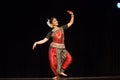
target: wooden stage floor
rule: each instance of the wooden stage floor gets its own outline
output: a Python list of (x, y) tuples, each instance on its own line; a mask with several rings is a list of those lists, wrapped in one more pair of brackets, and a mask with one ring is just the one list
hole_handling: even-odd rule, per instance
[[(58, 80), (120, 80), (120, 76), (108, 76), (106, 77), (66, 77), (64, 78), (62, 77)], [(51, 78), (0, 78), (0, 80), (54, 80)]]

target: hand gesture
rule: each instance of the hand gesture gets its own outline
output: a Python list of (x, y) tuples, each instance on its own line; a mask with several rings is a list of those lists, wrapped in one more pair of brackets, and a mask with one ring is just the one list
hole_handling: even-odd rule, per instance
[(32, 50), (34, 50), (37, 44), (36, 45), (36, 41), (33, 45)]
[(71, 10), (67, 10), (67, 12), (71, 15), (73, 15), (73, 12)]

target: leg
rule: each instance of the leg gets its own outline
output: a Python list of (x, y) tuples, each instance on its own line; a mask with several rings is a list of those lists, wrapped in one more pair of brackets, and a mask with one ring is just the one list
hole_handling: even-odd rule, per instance
[(62, 67), (63, 70), (66, 70), (69, 65), (70, 65), (72, 61), (72, 57), (69, 52), (67, 52), (66, 57), (66, 59), (63, 64)]
[(50, 48), (49, 53), (49, 59), (51, 68), (55, 76), (56, 77), (51, 78), (54, 80), (59, 80), (60, 76), (58, 74), (56, 70), (57, 67), (56, 54), (57, 49), (55, 48)]
[(69, 65), (70, 65), (72, 61), (72, 57), (67, 51), (66, 58), (66, 59), (63, 64), (62, 67), (61, 75), (63, 76), (67, 76), (68, 75), (64, 73), (64, 69), (65, 71)]
[(56, 48), (50, 48), (49, 51), (49, 59), (51, 68), (55, 76), (57, 76), (58, 75), (56, 71), (56, 65), (57, 67), (56, 58)]

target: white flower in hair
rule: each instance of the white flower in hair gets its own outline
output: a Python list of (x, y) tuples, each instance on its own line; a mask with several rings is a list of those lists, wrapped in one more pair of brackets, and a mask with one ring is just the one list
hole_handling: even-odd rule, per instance
[(47, 25), (51, 28), (53, 28), (52, 24), (50, 23), (50, 19), (47, 20)]

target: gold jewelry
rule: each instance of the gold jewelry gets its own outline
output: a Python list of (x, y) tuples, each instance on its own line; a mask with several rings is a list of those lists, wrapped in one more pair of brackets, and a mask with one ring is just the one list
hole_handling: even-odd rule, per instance
[(73, 16), (75, 15), (71, 14), (72, 17), (75, 17)]

